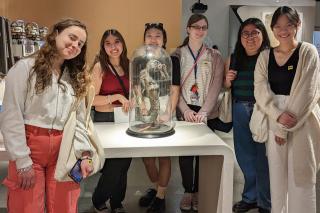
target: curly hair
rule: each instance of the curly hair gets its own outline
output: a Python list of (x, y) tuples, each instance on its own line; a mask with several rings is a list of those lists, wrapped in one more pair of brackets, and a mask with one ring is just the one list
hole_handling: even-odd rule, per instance
[[(47, 36), (45, 40), (45, 43), (39, 51), (34, 55), (35, 59), (35, 63), (33, 67), (33, 71), (29, 78), (29, 83), (33, 75), (36, 75), (35, 90), (37, 94), (41, 94), (46, 88), (52, 84), (53, 65), (57, 58), (59, 57), (55, 39), (57, 35), (67, 28), (69, 27), (76, 26), (82, 28), (87, 34), (87, 30), (85, 25), (79, 21), (71, 18), (62, 20), (54, 25), (51, 31)], [(79, 55), (74, 58), (67, 60), (65, 60), (61, 68), (62, 72), (65, 70), (69, 73), (70, 78), (70, 82), (69, 82), (74, 90), (76, 97), (80, 98), (85, 96), (87, 92), (87, 89), (90, 83), (90, 76), (86, 68), (86, 61), (85, 61), (87, 46), (87, 40), (83, 46)], [(59, 82), (62, 75), (60, 75)]]

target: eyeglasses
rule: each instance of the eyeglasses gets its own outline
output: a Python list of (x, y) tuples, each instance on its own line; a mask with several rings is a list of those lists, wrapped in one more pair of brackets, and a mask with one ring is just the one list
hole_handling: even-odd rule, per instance
[(255, 38), (260, 34), (260, 31), (255, 30), (250, 32), (246, 31), (241, 32), (241, 37), (245, 39), (246, 39), (250, 38), (248, 37)]
[(200, 30), (200, 28), (203, 32), (204, 31), (208, 30), (208, 26), (206, 25), (202, 26), (196, 25), (191, 25), (190, 27), (195, 29), (196, 30)]
[(154, 28), (158, 28), (163, 29), (163, 23), (146, 23), (145, 25), (145, 29)]
[(290, 23), (286, 24), (288, 25), (281, 26), (277, 24), (273, 27), (273, 30), (282, 31), (282, 30), (286, 31), (290, 31), (296, 27), (294, 24)]

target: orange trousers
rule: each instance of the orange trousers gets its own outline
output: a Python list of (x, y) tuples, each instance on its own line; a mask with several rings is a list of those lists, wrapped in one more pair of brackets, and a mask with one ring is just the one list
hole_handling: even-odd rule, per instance
[(73, 182), (58, 182), (54, 179), (54, 175), (62, 137), (62, 131), (53, 130), (27, 125), (25, 127), (27, 140), (27, 144), (31, 151), (31, 157), (33, 161), (33, 167), (36, 177), (36, 181), (35, 185), (32, 189), (26, 190), (20, 189), (17, 184), (18, 178), (14, 160), (9, 162), (8, 175), (3, 184), (7, 186), (8, 190), (7, 204), (8, 212), (11, 213), (44, 213), (45, 211), (48, 213), (77, 213), (77, 204), (80, 193), (80, 185)]

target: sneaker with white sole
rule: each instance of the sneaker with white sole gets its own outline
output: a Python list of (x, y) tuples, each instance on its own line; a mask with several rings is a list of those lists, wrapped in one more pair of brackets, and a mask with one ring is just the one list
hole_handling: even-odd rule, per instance
[(198, 192), (194, 193), (192, 195), (192, 210), (194, 211), (198, 211)]
[(190, 193), (184, 193), (184, 194), (180, 202), (180, 209), (184, 211), (188, 211), (191, 210), (192, 204), (192, 194)]

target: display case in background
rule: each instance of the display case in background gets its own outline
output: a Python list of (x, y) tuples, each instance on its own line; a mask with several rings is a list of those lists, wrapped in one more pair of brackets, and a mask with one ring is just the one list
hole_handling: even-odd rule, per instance
[(33, 22), (26, 23), (22, 20), (16, 20), (11, 23), (12, 44), (13, 54), (15, 61), (32, 54), (39, 50), (44, 42), (44, 39), (48, 31), (48, 27), (39, 27), (37, 23)]
[(7, 73), (10, 68), (13, 64), (14, 63), (12, 51), (12, 43), (11, 36), (10, 25), (9, 20), (5, 18), (0, 16), (0, 73), (5, 74)]
[(172, 63), (169, 54), (162, 48), (157, 46), (145, 45), (134, 51), (130, 66), (130, 97), (129, 97), (132, 107), (129, 113), (129, 128), (126, 132), (130, 135), (138, 137), (150, 138), (165, 137), (174, 133), (174, 123), (172, 120), (170, 98), (170, 89), (172, 82)]

